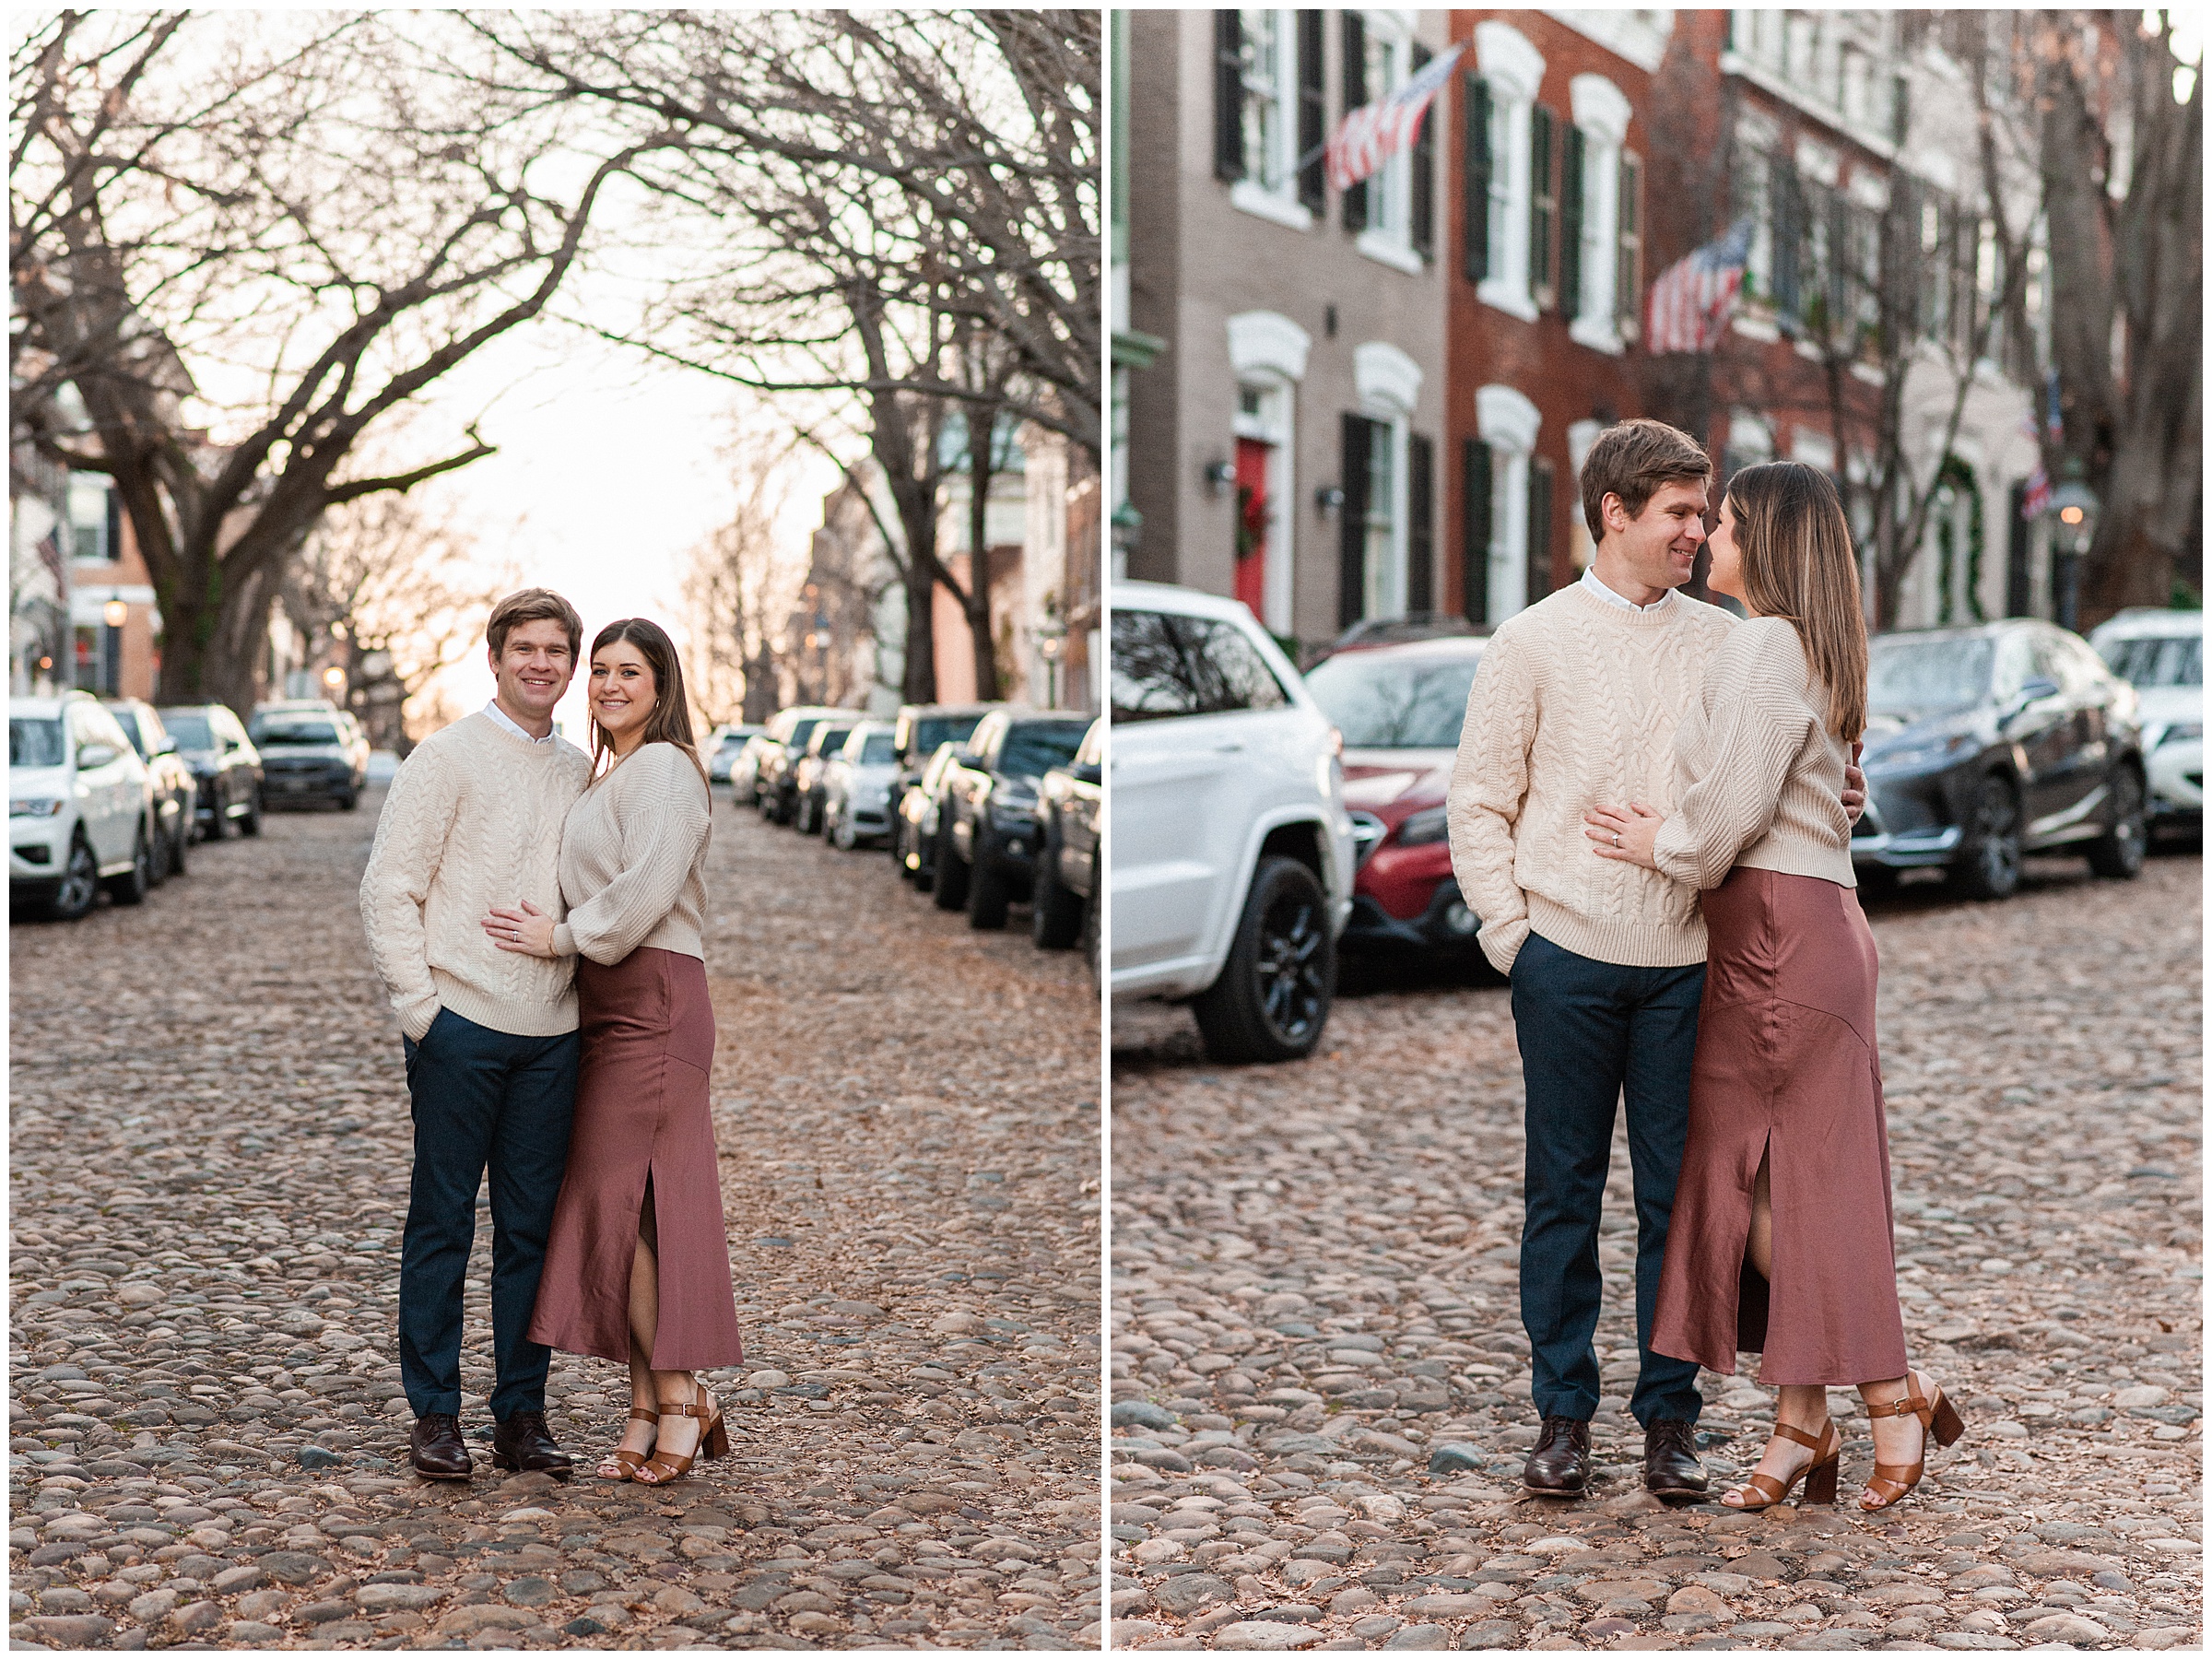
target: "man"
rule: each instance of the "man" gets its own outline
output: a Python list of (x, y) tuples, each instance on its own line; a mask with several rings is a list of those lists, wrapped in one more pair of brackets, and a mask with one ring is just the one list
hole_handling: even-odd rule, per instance
[[(1522, 1309), (1542, 1427), (1523, 1475), (1531, 1491), (1571, 1497), (1586, 1489), (1591, 1465), (1589, 1422), (1600, 1400), (1600, 1372), (1592, 1346), (1603, 1292), (1596, 1245), (1618, 1101), (1625, 1100), (1638, 1232), (1635, 1294), (1641, 1369), (1629, 1407), (1644, 1430), (1644, 1485), (1665, 1498), (1700, 1497), (1708, 1486), (1694, 1438), (1701, 1405), (1695, 1363), (1653, 1353), (1649, 1338), (1671, 1207), (1683, 1156), (1706, 946), (1695, 892), (1641, 866), (1594, 857), (1582, 816), (1595, 804), (1670, 803), (1674, 731), (1735, 618), (1674, 591), (1689, 580), (1705, 530), (1711, 461), (1690, 437), (1656, 420), (1633, 419), (1602, 432), (1582, 467), (1583, 508), (1596, 550), (1582, 579), (1500, 624), (1484, 651), (1472, 688), (1447, 803), (1453, 865), (1464, 895), (1482, 921), (1477, 943), (1510, 981), (1525, 1088), (1525, 1210), (1521, 1258)], [(1853, 771), (1844, 802), (1854, 819), (1864, 801), (1863, 779)]]
[(426, 739), (394, 776), (361, 885), (361, 910), (372, 960), (401, 1025), (415, 1135), (415, 1160), (403, 1248), (399, 1328), (402, 1383), (416, 1419), (410, 1445), (414, 1469), (428, 1479), (468, 1480), (474, 1469), (459, 1428), (464, 1279), (474, 1240), (476, 1195), (488, 1169), (494, 1234), (491, 1297), (495, 1359), (493, 1464), (567, 1479), (571, 1463), (550, 1438), (543, 1413), (549, 1349), (527, 1340), (552, 1216), (565, 1168), (580, 1050), (571, 960), (499, 951), (479, 924), (492, 907), (524, 901), (560, 918), (558, 859), (563, 818), (590, 779), (590, 759), (552, 732), (552, 713), (575, 672), (582, 643), (581, 618), (561, 595), (531, 588), (501, 599), (488, 619), (488, 658), (498, 689), (489, 705)]

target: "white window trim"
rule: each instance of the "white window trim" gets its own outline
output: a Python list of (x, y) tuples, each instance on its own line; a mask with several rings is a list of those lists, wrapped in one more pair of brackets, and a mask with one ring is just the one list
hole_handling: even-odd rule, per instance
[(1231, 183), (1230, 200), (1233, 207), (1287, 228), (1302, 231), (1312, 230), (1313, 218), (1310, 209), (1294, 198), (1285, 198), (1247, 178)]
[(1364, 616), (1393, 617), (1405, 613), (1409, 536), (1409, 477), (1410, 429), (1424, 376), (1418, 363), (1399, 347), (1385, 341), (1368, 341), (1354, 350), (1354, 386), (1361, 415), (1390, 427), (1392, 464), (1392, 530), (1386, 564), (1380, 572), (1370, 567), (1364, 571), (1366, 590), (1361, 596)]
[(1674, 17), (1672, 10), (1649, 11), (1546, 9), (1545, 15), (1653, 75), (1660, 69), (1672, 34)]
[(1281, 182), (1272, 188), (1249, 176), (1232, 182), (1230, 200), (1234, 207), (1295, 230), (1311, 230), (1314, 215), (1298, 197), (1298, 124), (1300, 91), (1297, 16), (1293, 9), (1267, 8), (1274, 12), (1278, 49), (1276, 61), (1277, 155), (1271, 159)]
[(1583, 134), (1582, 288), (1577, 314), (1569, 329), (1571, 340), (1609, 355), (1620, 355), (1624, 348), (1618, 326), (1616, 298), (1619, 167), (1630, 114), (1629, 100), (1612, 81), (1593, 72), (1575, 76), (1570, 85), (1573, 124)]
[[(1371, 224), (1355, 238), (1357, 253), (1399, 271), (1418, 276), (1425, 272), (1425, 263), (1412, 247), (1411, 223), (1413, 149), (1409, 147), (1392, 156), (1366, 182)], [(1367, 88), (1371, 103), (1388, 96), (1409, 78), (1415, 13), (1400, 10), (1368, 9), (1362, 12), (1367, 41), (1385, 47), (1390, 66), (1387, 85)], [(1372, 225), (1379, 201), (1385, 227)], [(1434, 109), (1424, 119), (1434, 120)]]
[(1486, 614), (1495, 625), (1527, 606), (1527, 498), (1531, 459), (1541, 425), (1541, 413), (1524, 394), (1509, 385), (1492, 384), (1478, 388), (1476, 394), (1477, 435), (1492, 454), (1491, 531), (1486, 576), (1489, 606)]
[(1510, 25), (1491, 18), (1476, 26), (1477, 69), (1488, 85), (1508, 139), (1509, 154), (1492, 157), (1492, 169), (1504, 168), (1508, 189), (1502, 272), (1493, 272), (1477, 286), (1477, 300), (1527, 323), (1535, 321), (1539, 313), (1530, 289), (1529, 216), (1533, 191), (1532, 116), (1545, 69), (1545, 59), (1530, 41)]

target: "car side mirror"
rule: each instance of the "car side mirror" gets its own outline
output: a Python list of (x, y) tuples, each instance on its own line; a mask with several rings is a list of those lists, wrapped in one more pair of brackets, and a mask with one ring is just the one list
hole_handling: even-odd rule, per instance
[(79, 771), (93, 771), (112, 763), (119, 758), (120, 752), (115, 747), (102, 742), (89, 742), (78, 746), (75, 763)]
[(2024, 681), (2020, 688), (2016, 706), (2021, 709), (2059, 694), (2061, 689), (2055, 681), (2046, 677), (2034, 677)]

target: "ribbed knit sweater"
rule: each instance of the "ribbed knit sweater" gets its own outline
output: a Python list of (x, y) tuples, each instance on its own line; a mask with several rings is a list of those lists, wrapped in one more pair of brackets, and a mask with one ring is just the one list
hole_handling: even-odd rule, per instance
[(1664, 874), (1700, 889), (1717, 887), (1735, 865), (1748, 866), (1856, 886), (1850, 852), (1851, 824), (1841, 801), (1849, 748), (1827, 725), (1828, 690), (1811, 676), (1800, 635), (1791, 621), (1759, 617), (1733, 629), (1709, 665), (1698, 694), (1676, 734), (1672, 814), (1657, 834), (1653, 856)]
[(1737, 622), (1727, 612), (1682, 595), (1652, 612), (1611, 606), (1578, 584), (1560, 590), (1500, 624), (1485, 649), (1472, 684), (1447, 804), (1452, 862), (1464, 897), (1481, 923), (1477, 942), (1501, 973), (1509, 971), (1530, 930), (1579, 955), (1625, 966), (1677, 967), (1704, 960), (1706, 940), (1694, 890), (1656, 871), (1596, 855), (1582, 818), (1590, 807), (1642, 802), (1669, 810), (1677, 723), (1694, 703), (1707, 665)]
[(675, 744), (655, 741), (639, 748), (592, 785), (570, 810), (560, 841), (559, 880), (568, 915), (554, 930), (554, 949), (566, 959), (579, 954), (605, 966), (618, 963), (638, 948), (647, 947), (703, 959), (702, 930), (706, 904), (703, 871), (711, 824), (708, 788), (696, 766)]
[(371, 958), (406, 1035), (420, 1042), (442, 1007), (478, 1025), (519, 1036), (554, 1036), (578, 1027), (572, 962), (501, 951), (481, 927), (488, 912), (525, 901), (559, 919), (563, 912), (558, 864), (563, 820), (591, 775), (589, 757), (564, 740), (533, 745), (478, 712), (449, 725), (419, 745), (398, 770), (382, 810), (361, 887), (360, 906)]

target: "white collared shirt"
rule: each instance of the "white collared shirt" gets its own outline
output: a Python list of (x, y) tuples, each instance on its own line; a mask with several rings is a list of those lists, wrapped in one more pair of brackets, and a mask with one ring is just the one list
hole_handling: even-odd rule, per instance
[(1600, 580), (1593, 565), (1584, 568), (1581, 579), (1582, 585), (1594, 595), (1614, 606), (1636, 612), (1651, 612), (1668, 605), (1674, 597), (1674, 589), (1665, 590), (1659, 600), (1640, 606), (1617, 593)]
[(548, 745), (554, 743), (555, 734), (549, 730), (544, 737), (534, 736), (512, 719), (498, 703), (496, 698), (486, 705), (484, 712), (493, 722), (512, 734), (535, 744)]

